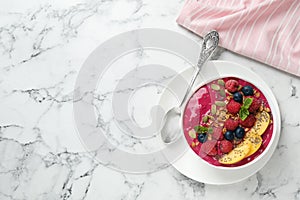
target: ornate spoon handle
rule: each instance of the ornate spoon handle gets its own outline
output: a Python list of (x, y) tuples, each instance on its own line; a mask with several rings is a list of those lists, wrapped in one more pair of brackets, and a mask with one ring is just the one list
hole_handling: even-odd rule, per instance
[[(200, 53), (199, 59), (197, 65), (197, 70), (194, 74), (191, 80), (184, 97), (181, 102), (179, 106), (180, 108), (186, 100), (187, 97), (190, 92), (190, 91), (204, 64), (212, 54), (218, 45), (219, 41), (219, 36), (218, 32), (213, 30), (214, 31), (210, 31), (208, 34), (207, 33), (203, 39), (202, 49)], [(208, 43), (211, 42), (211, 43), (209, 46)]]

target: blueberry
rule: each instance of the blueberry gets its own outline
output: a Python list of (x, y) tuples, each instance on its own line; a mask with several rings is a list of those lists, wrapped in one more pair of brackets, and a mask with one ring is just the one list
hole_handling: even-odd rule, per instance
[(254, 94), (254, 90), (253, 89), (250, 85), (247, 85), (243, 87), (242, 90), (243, 94), (246, 96), (252, 96)]
[(245, 132), (244, 128), (243, 128), (239, 126), (240, 127), (237, 127), (234, 133), (235, 137), (239, 139), (242, 139), (244, 137), (245, 133)]
[(200, 143), (204, 143), (207, 139), (207, 134), (206, 133), (203, 133), (199, 134), (197, 138)]
[(243, 95), (239, 92), (235, 92), (233, 95), (234, 102), (235, 101), (241, 103), (243, 102)]
[(224, 136), (226, 140), (232, 141), (234, 138), (234, 133), (232, 131), (229, 131), (225, 132)]

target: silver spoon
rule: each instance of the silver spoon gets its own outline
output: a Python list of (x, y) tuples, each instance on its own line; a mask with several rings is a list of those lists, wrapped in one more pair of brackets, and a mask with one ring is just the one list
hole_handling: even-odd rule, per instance
[(188, 96), (191, 90), (194, 83), (200, 72), (202, 67), (211, 55), (218, 45), (219, 41), (219, 35), (217, 31), (210, 31), (209, 33), (205, 35), (203, 39), (203, 43), (199, 58), (198, 60), (197, 67), (196, 71), (195, 71), (190, 83), (184, 96), (179, 106), (178, 107), (174, 107), (168, 111), (165, 115), (163, 119), (164, 124), (161, 130), (161, 135), (163, 142), (168, 144), (169, 143), (175, 142), (179, 137), (181, 133), (181, 126), (178, 125), (181, 115), (181, 108), (183, 104)]

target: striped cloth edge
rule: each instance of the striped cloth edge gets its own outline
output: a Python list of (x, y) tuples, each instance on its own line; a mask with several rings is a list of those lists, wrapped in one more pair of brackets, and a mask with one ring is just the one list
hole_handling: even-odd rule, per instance
[(201, 36), (213, 29), (218, 31), (220, 35), (220, 46), (237, 53), (264, 63), (295, 75), (300, 76), (300, 26), (299, 22), (300, 18), (300, 0), (207, 0), (187, 0), (184, 5), (182, 10), (177, 19), (177, 23)]

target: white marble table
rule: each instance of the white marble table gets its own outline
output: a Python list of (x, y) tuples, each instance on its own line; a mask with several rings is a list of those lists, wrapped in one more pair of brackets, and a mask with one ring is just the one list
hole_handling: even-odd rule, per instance
[[(99, 45), (113, 36), (125, 31), (141, 28), (163, 28), (178, 32), (200, 42), (198, 37), (176, 25), (175, 21), (184, 1), (119, 0), (87, 1), (80, 0), (66, 1), (35, 0), (25, 1), (12, 0), (0, 2), (0, 70), (0, 199), (78, 199), (141, 200), (154, 199), (158, 200), (231, 199), (300, 199), (300, 153), (298, 145), (300, 144), (300, 101), (299, 96), (300, 78), (282, 72), (265, 65), (227, 51), (220, 50), (218, 59), (237, 62), (260, 74), (271, 88), (278, 100), (282, 116), (282, 134), (277, 148), (273, 156), (266, 166), (256, 174), (239, 183), (223, 186), (215, 186), (196, 182), (182, 175), (171, 166), (157, 172), (137, 175), (115, 171), (95, 161), (85, 150), (76, 132), (73, 116), (74, 85), (81, 66), (91, 52)], [(116, 141), (121, 148), (136, 149), (142, 148), (128, 138), (123, 141)], [(99, 94), (99, 103), (110, 97)], [(105, 88), (109, 95), (110, 83)], [(100, 125), (105, 126), (106, 121), (99, 121)], [(113, 76), (107, 80), (115, 81)], [(174, 71), (181, 68), (175, 66)]]

